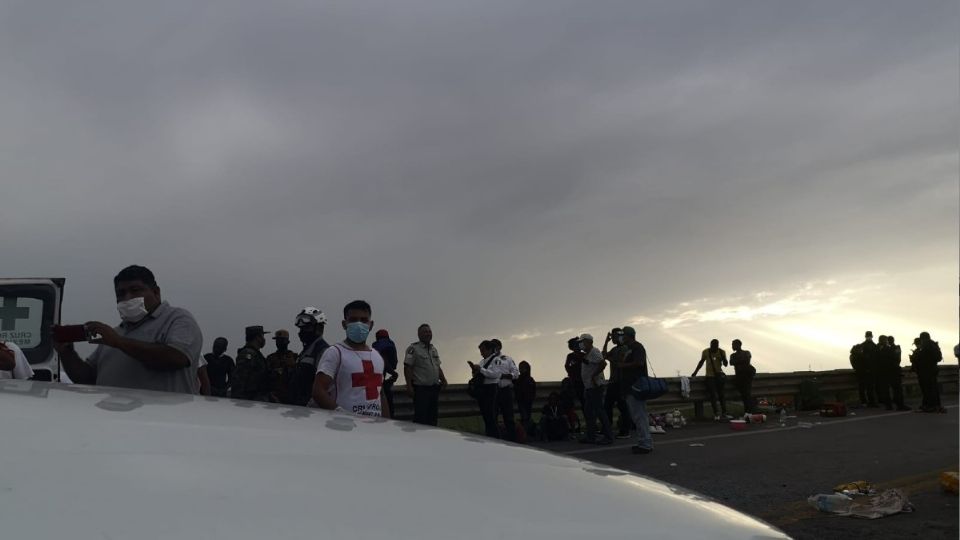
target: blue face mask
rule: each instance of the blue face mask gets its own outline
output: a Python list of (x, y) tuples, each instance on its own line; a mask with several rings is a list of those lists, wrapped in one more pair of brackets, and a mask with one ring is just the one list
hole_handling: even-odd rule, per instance
[(368, 324), (361, 322), (353, 322), (347, 324), (346, 331), (347, 339), (354, 343), (365, 343), (370, 331)]

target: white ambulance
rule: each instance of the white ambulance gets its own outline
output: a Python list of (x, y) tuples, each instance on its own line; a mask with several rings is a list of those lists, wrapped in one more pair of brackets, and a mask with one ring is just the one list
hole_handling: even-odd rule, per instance
[(51, 341), (51, 327), (60, 322), (62, 296), (65, 278), (0, 278), (0, 340), (14, 343), (22, 349), (34, 372), (34, 380), (47, 381), (59, 380), (59, 369), (57, 356)]

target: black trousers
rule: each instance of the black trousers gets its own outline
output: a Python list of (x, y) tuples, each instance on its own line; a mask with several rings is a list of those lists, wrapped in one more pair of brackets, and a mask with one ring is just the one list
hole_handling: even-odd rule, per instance
[(898, 367), (896, 372), (890, 373), (887, 380), (892, 398), (893, 404), (899, 409), (906, 409), (904, 399), (902, 381), (902, 375)]
[(752, 384), (754, 376), (752, 374), (744, 373), (737, 373), (735, 377), (734, 383), (743, 403), (744, 413), (751, 413), (754, 409), (754, 404), (752, 396)]
[(502, 387), (497, 391), (496, 398), (496, 410), (502, 418), (504, 423), (504, 431), (503, 438), (508, 441), (516, 441), (516, 431), (514, 415), (514, 394), (512, 386), (510, 387)]
[(603, 407), (607, 416), (612, 422), (613, 416), (613, 409), (615, 405), (619, 413), (617, 425), (619, 435), (629, 434), (630, 430), (633, 426), (629, 409), (625, 400), (624, 394), (619, 381), (613, 381), (608, 384), (606, 390)]
[(528, 431), (528, 435), (532, 433), (533, 424), (532, 421), (532, 411), (533, 401), (523, 402), (519, 400), (517, 402), (517, 409), (520, 416), (520, 421), (524, 428)]
[(382, 388), (382, 392), (386, 399), (389, 409), (390, 414), (389, 418), (394, 418), (396, 415), (394, 408), (394, 398), (393, 389), (394, 383), (390, 382), (385, 382)]
[(861, 369), (854, 371), (858, 382), (859, 397), (861, 404), (866, 404), (874, 407), (877, 403), (875, 376), (874, 372)]
[(917, 372), (918, 381), (922, 394), (922, 407), (925, 409), (940, 409), (941, 403), (937, 379), (938, 373), (937, 366), (918, 369)]
[(440, 385), (413, 385), (414, 395), (414, 423), (437, 426), (438, 421), (438, 412)]
[(497, 426), (497, 384), (486, 384), (481, 387), (478, 403), (485, 428), (485, 435), (494, 438), (498, 438), (499, 434)]
[(877, 398), (878, 402), (884, 404), (888, 409), (892, 408), (891, 391), (892, 383), (891, 379), (892, 375), (888, 370), (878, 370), (875, 376), (875, 385)]
[(718, 416), (717, 407), (717, 400), (719, 400), (720, 406), (720, 414), (727, 415), (725, 400), (725, 375), (718, 374), (712, 377), (709, 376), (705, 377), (705, 381), (709, 397), (711, 401), (711, 405), (714, 416)]

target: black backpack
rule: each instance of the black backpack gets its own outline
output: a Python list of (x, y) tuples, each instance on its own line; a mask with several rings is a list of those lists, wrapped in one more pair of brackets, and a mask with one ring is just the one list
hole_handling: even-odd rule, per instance
[(312, 391), (318, 363), (320, 358), (329, 345), (321, 339), (316, 342), (309, 348), (302, 353), (293, 369), (289, 372), (287, 384), (288, 392), (288, 404), (293, 405), (306, 406), (312, 398)]

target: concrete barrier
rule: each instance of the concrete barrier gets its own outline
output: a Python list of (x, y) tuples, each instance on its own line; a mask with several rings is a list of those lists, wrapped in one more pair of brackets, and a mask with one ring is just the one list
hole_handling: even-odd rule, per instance
[[(821, 396), (827, 400), (841, 400), (845, 394), (856, 393), (859, 388), (852, 369), (841, 369), (821, 372), (804, 371), (781, 373), (758, 373), (754, 380), (752, 390), (754, 396), (772, 398), (787, 397), (795, 404), (799, 404), (800, 385), (805, 380), (816, 379)], [(688, 399), (680, 395), (680, 378), (668, 378), (668, 393), (647, 403), (651, 411), (667, 410), (676, 407), (694, 407), (695, 416), (703, 417), (704, 403), (709, 401), (703, 376), (691, 380), (691, 392)], [(447, 387), (440, 395), (439, 417), (460, 417), (479, 415), (478, 405), (467, 393), (465, 384), (455, 384)], [(394, 391), (395, 418), (410, 420), (413, 416), (413, 403), (403, 386), (395, 386)], [(942, 389), (956, 390), (958, 383), (958, 365), (940, 365), (939, 380)], [(534, 412), (539, 411), (544, 405), (550, 392), (559, 391), (561, 386), (560, 382), (538, 382)], [(733, 377), (729, 376), (725, 387), (727, 403), (737, 403), (740, 397), (733, 385)], [(917, 386), (916, 374), (903, 367), (903, 383), (905, 390)]]

